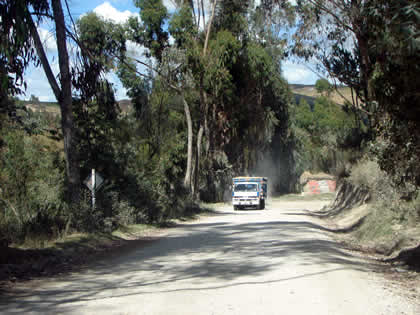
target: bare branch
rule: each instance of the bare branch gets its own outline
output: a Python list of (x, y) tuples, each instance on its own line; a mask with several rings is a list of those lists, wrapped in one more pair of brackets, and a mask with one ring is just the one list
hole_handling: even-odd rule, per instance
[(61, 89), (53, 73), (49, 62), (44, 49), (36, 26), (33, 20), (31, 14), (30, 16), (29, 12), (27, 17), (32, 38), (39, 58), (43, 67), (49, 83), (57, 100), (60, 101)]
[(204, 2), (205, 1), (201, 0), (202, 15), (203, 21), (203, 26), (204, 28), (206, 24), (205, 17), (205, 11)]
[(308, 0), (308, 2), (312, 4), (328, 14), (333, 17), (337, 24), (338, 24), (348, 31), (355, 33), (355, 30), (347, 24), (343, 22), (343, 18), (336, 14), (337, 13), (333, 11), (322, 4), (322, 1), (318, 0)]
[(215, 13), (215, 9), (217, 2), (217, 0), (214, 0), (213, 4), (212, 13), (210, 19), (209, 24), (207, 28), (206, 37), (203, 52), (203, 56), (205, 56), (206, 55), (209, 38), (212, 24)]

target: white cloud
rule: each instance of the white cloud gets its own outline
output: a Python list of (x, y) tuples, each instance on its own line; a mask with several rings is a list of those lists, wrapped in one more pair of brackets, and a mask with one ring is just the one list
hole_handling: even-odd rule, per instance
[(147, 49), (143, 46), (139, 45), (136, 43), (130, 40), (129, 39), (126, 43), (127, 55), (130, 57), (137, 58), (141, 58), (146, 50)]
[(113, 87), (115, 92), (115, 96), (116, 100), (127, 99), (128, 97), (126, 93), (127, 93), (127, 91), (122, 85), (119, 79), (115, 73), (113, 72), (109, 72), (111, 73), (107, 73), (106, 76), (105, 76), (109, 83), (113, 84)]
[(39, 27), (38, 30), (39, 35), (42, 43), (43, 43), (44, 48), (48, 54), (48, 52), (55, 52), (57, 51), (57, 47), (56, 42), (55, 35), (47, 30), (43, 28)]
[(108, 2), (104, 2), (104, 3), (100, 5), (93, 10), (98, 16), (102, 17), (107, 20), (110, 20), (116, 23), (123, 23), (127, 21), (129, 17), (136, 16), (138, 15), (127, 10), (123, 11), (120, 11), (115, 8)]
[(169, 44), (172, 45), (175, 43), (175, 39), (171, 34), (168, 39)]
[(309, 69), (309, 68), (302, 64), (297, 64), (289, 62), (285, 62), (284, 64), (283, 62), (283, 75), (288, 82), (294, 84), (314, 84), (319, 77)]
[[(261, 4), (261, 0), (255, 0), (254, 5), (256, 7), (260, 5)], [(288, 1), (291, 5), (296, 6), (296, 0), (288, 0)]]
[(167, 8), (168, 12), (172, 12), (176, 10), (176, 6), (175, 1), (171, 0), (163, 0), (163, 5)]
[[(37, 68), (33, 68), (30, 72), (26, 74), (26, 80), (28, 88), (24, 97), (25, 99), (29, 99), (30, 96), (33, 95), (37, 97), (42, 101), (48, 101), (55, 102), (56, 100), (48, 81), (41, 66)], [(53, 72), (56, 67), (52, 64)]]

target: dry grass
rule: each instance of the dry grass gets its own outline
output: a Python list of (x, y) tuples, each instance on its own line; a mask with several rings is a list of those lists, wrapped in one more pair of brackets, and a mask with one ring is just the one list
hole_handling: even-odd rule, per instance
[(329, 201), (334, 199), (335, 193), (324, 193), (322, 194), (290, 194), (279, 196), (274, 196), (270, 198), (274, 201)]
[(362, 186), (370, 190), (371, 199), (369, 203), (357, 208), (347, 209), (343, 209), (341, 213), (333, 218), (331, 223), (334, 227), (339, 229), (352, 222), (356, 222), (358, 218), (365, 217), (362, 223), (345, 236), (348, 241), (358, 247), (365, 248), (387, 256), (393, 256), (398, 254), (402, 249), (420, 244), (420, 197), (408, 202), (402, 199), (400, 191), (391, 184), (391, 179), (379, 167), (375, 160), (361, 160), (361, 161), (352, 168), (349, 180), (354, 186)]
[(33, 236), (29, 237), (19, 246), (15, 245), (16, 248), (25, 249), (69, 249), (71, 250), (79, 248), (89, 248), (94, 250), (98, 248), (106, 247), (117, 241), (137, 239), (151, 234), (159, 230), (159, 228), (153, 225), (141, 224), (135, 224), (119, 228), (111, 234), (103, 233), (75, 233), (60, 237), (56, 239), (49, 239), (44, 236)]
[[(342, 87), (338, 88), (338, 93), (337, 91), (333, 91), (330, 96), (330, 99), (336, 103), (339, 104), (343, 105), (345, 102), (345, 100), (351, 101), (352, 100), (350, 88), (346, 87)], [(317, 92), (314, 86), (312, 85), (305, 86), (297, 85), (291, 85), (292, 92), (296, 94), (299, 94), (315, 98), (321, 96), (321, 94)]]
[(44, 112), (51, 113), (55, 115), (59, 115), (61, 114), (59, 106), (51, 106), (41, 105), (31, 104), (27, 104), (26, 107), (34, 112)]

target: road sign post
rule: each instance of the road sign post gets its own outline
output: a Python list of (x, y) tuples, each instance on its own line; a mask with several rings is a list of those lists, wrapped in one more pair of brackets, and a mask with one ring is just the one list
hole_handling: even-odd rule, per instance
[(92, 176), (92, 188), (93, 186), (92, 193), (92, 209), (96, 208), (95, 207), (95, 196), (96, 182), (95, 169), (92, 169), (91, 178)]
[(95, 169), (92, 169), (90, 176), (89, 176), (85, 179), (84, 184), (88, 187), (91, 192), (92, 196), (92, 208), (95, 208), (96, 199), (95, 192), (100, 189), (102, 185), (104, 182), (104, 180), (100, 175)]

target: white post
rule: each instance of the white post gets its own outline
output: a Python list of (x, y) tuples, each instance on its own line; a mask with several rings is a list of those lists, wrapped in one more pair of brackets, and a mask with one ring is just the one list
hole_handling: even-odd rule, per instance
[(95, 206), (95, 198), (96, 182), (96, 178), (95, 169), (92, 169), (92, 207), (94, 210)]

